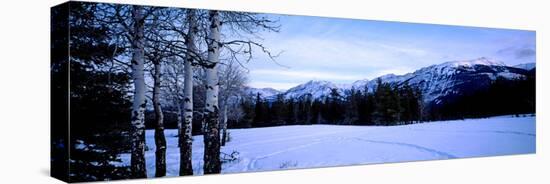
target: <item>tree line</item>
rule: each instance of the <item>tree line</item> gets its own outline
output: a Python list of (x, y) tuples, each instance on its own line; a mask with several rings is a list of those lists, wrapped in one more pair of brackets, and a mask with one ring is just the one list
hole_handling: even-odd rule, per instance
[(378, 80), (378, 84), (373, 90), (369, 90), (366, 86), (364, 89), (352, 89), (341, 94), (337, 89), (331, 89), (330, 94), (319, 99), (313, 99), (311, 95), (306, 95), (296, 98), (291, 98), (285, 99), (283, 94), (276, 95), (274, 99), (266, 99), (258, 93), (255, 98), (243, 98), (239, 103), (243, 110), (243, 118), (231, 126), (236, 127), (258, 127), (290, 125), (326, 124), (349, 125), (373, 125), (386, 126), (408, 124), (422, 121), (422, 94), (420, 90), (412, 87), (407, 84), (399, 86), (393, 86), (388, 83), (384, 83)]
[(242, 110), (243, 114), (238, 120), (230, 120), (230, 127), (239, 128), (261, 127), (291, 125), (331, 124), (342, 125), (362, 125), (387, 126), (408, 124), (428, 121), (451, 120), (471, 118), (482, 118), (501, 115), (515, 115), (535, 113), (536, 109), (535, 98), (536, 91), (535, 68), (527, 73), (524, 77), (509, 79), (502, 77), (498, 77), (487, 86), (461, 92), (456, 95), (444, 97), (437, 104), (435, 101), (425, 102), (421, 90), (406, 83), (398, 85), (377, 81), (377, 85), (372, 89), (365, 88), (360, 90), (356, 89), (340, 92), (336, 89), (332, 89), (330, 95), (314, 100), (311, 95), (306, 95), (296, 98), (285, 98), (283, 93), (272, 97), (263, 97), (259, 94), (242, 98), (238, 103)]

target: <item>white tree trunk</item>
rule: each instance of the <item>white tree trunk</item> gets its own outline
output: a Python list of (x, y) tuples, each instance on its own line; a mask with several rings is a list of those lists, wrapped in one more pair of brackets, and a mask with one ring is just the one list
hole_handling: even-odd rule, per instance
[(153, 103), (156, 120), (155, 133), (155, 141), (156, 149), (155, 156), (156, 160), (155, 165), (156, 170), (155, 171), (155, 177), (161, 177), (166, 175), (166, 141), (164, 131), (164, 125), (163, 118), (164, 118), (160, 102), (160, 97), (161, 75), (161, 62), (158, 60), (155, 61), (153, 61), (154, 65), (154, 72), (153, 77), (154, 81), (153, 94)]
[(187, 175), (193, 175), (192, 162), (192, 131), (193, 109), (193, 68), (192, 64), (194, 60), (194, 54), (196, 54), (197, 50), (195, 43), (195, 36), (197, 32), (196, 20), (195, 15), (195, 10), (188, 10), (187, 15), (187, 20), (189, 24), (189, 29), (186, 40), (186, 46), (188, 50), (187, 56), (186, 60), (184, 64), (184, 88), (183, 115), (184, 123), (181, 128), (182, 138), (180, 144), (180, 176)]
[[(182, 105), (183, 104), (180, 99), (176, 99), (174, 103), (176, 104), (178, 114), (177, 115), (177, 120), (178, 138), (178, 147), (181, 148), (183, 137), (183, 132), (182, 134), (183, 127), (183, 123), (184, 115)], [(178, 91), (177, 89), (176, 91)]]
[(134, 85), (134, 96), (132, 108), (131, 120), (132, 130), (131, 135), (132, 143), (131, 166), (132, 178), (146, 178), (146, 169), (144, 153), (145, 153), (145, 132), (144, 113), (146, 105), (145, 92), (146, 91), (144, 77), (144, 42), (143, 17), (140, 6), (134, 6), (132, 11), (134, 24), (132, 36), (133, 40), (131, 40), (132, 44), (132, 61), (131, 65), (132, 73), (132, 78)]
[(230, 97), (226, 97), (223, 102), (223, 119), (221, 125), (222, 133), (221, 142), (221, 146), (225, 146), (227, 139), (227, 132), (228, 112), (228, 99), (226, 99)]
[(219, 87), (217, 65), (219, 62), (220, 49), (221, 45), (220, 40), (220, 27), (219, 12), (212, 9), (209, 13), (210, 29), (207, 40), (208, 48), (208, 63), (204, 66), (206, 71), (206, 105), (204, 113), (204, 120), (206, 128), (206, 132), (204, 134), (204, 174), (219, 173), (221, 172), (220, 152), (220, 137), (218, 117), (219, 113), (218, 103)]

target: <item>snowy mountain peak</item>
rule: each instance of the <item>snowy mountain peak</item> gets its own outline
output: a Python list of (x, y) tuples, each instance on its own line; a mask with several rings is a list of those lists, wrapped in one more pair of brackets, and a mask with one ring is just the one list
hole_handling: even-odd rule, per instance
[(302, 84), (301, 84), (295, 87), (291, 88), (284, 93), (283, 93), (285, 98), (287, 99), (292, 98), (298, 98), (303, 97), (309, 95), (311, 95), (312, 98), (316, 99), (321, 97), (328, 96), (332, 90), (332, 89), (336, 89), (340, 92), (343, 93), (343, 89), (338, 85), (328, 81), (318, 80), (312, 80)]
[(407, 83), (412, 86), (417, 87), (422, 90), (425, 102), (432, 102), (440, 98), (459, 94), (465, 91), (486, 86), (499, 77), (513, 79), (525, 76), (523, 73), (505, 65), (504, 63), (483, 57), (477, 59), (458, 61), (451, 61), (422, 68), (414, 72), (403, 75), (395, 75), (391, 74), (382, 76), (367, 83), (368, 90), (373, 90), (376, 86), (376, 80), (380, 79), (385, 83), (389, 83), (395, 85), (400, 85)]
[(265, 98), (266, 97), (274, 96), (281, 93), (282, 92), (272, 88), (250, 88), (250, 87), (245, 90), (247, 95), (253, 96), (255, 97), (259, 92), (260, 96)]
[(362, 79), (364, 80), (358, 80), (352, 83), (350, 88), (352, 88), (356, 90), (363, 90), (365, 85), (366, 85), (371, 81), (367, 79)]
[(396, 75), (392, 73), (388, 74), (386, 74), (379, 77), (377, 78), (383, 79), (381, 80), (393, 78), (397, 76), (398, 75)]
[[(439, 64), (433, 65), (426, 67), (420, 69), (411, 74), (407, 74), (399, 77), (403, 77), (409, 75), (410, 77), (419, 75), (434, 79), (433, 77), (446, 78), (450, 78), (461, 73), (468, 72), (477, 72), (479, 66), (484, 66), (485, 68), (489, 67), (490, 68), (503, 68), (507, 66), (504, 63), (483, 57), (471, 60), (450, 61)], [(402, 80), (401, 78), (397, 80)]]
[(493, 60), (485, 57), (481, 57), (481, 58), (471, 60), (455, 61), (450, 61), (439, 65), (439, 66), (443, 66), (462, 67), (471, 67), (476, 65), (495, 66), (504, 66), (506, 65), (502, 62)]
[(323, 80), (311, 80), (301, 85), (299, 85), (296, 87), (301, 86), (305, 86), (320, 85), (335, 85), (332, 82)]

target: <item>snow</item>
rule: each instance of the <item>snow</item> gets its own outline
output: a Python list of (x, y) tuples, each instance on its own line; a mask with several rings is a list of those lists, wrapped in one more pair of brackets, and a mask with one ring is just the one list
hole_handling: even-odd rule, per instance
[[(469, 72), (477, 74), (477, 76), (486, 75), (489, 79), (494, 80), (499, 76), (511, 79), (523, 77), (523, 75), (510, 72), (504, 63), (488, 58), (482, 57), (477, 59), (460, 61), (453, 61), (445, 62), (441, 64), (433, 65), (419, 69), (414, 72), (399, 76), (394, 76), (390, 78), (382, 79), (382, 81), (396, 84), (400, 84), (406, 81), (413, 87), (418, 87), (422, 90), (424, 97), (424, 102), (428, 103), (445, 96), (457, 93), (456, 87), (463, 83), (468, 78), (459, 78), (458, 75), (464, 72)], [(490, 67), (491, 72), (486, 72), (480, 71), (475, 66), (483, 66)], [(377, 84), (369, 84), (368, 85), (374, 86)], [(474, 75), (470, 75), (472, 78)]]
[(483, 57), (476, 59), (472, 60), (458, 61), (453, 61), (447, 62), (441, 65), (443, 65), (457, 67), (472, 67), (476, 65), (495, 66), (505, 66), (505, 64), (504, 63), (499, 61), (495, 61), (491, 59), (484, 57)]
[(500, 72), (502, 73), (497, 73), (498, 78), (499, 77), (502, 77), (508, 79), (519, 79), (525, 77), (525, 76), (520, 74), (508, 72)]
[(246, 93), (247, 94), (254, 97), (259, 93), (262, 96), (260, 97), (265, 97), (263, 98), (274, 96), (280, 94), (281, 92), (275, 89), (271, 88), (255, 88), (247, 87), (245, 91)]
[(536, 63), (525, 63), (521, 64), (515, 65), (512, 67), (524, 69), (527, 70), (531, 70), (536, 67)]
[[(501, 116), (492, 118), (446, 121), (387, 127), (321, 125), (308, 125), (245, 129), (230, 129), (231, 139), (226, 146), (222, 148), (222, 152), (229, 154), (235, 151), (239, 152), (239, 160), (223, 164), (221, 173), (230, 173), (286, 169), (384, 163), (411, 161), (431, 160), (474, 157), (536, 153), (536, 132), (534, 116), (526, 117)], [(177, 176), (179, 165), (179, 151), (177, 147), (177, 130), (165, 130), (168, 145), (167, 154), (167, 176)], [(154, 130), (146, 130), (146, 142), (149, 149), (146, 153), (147, 172), (149, 177), (154, 177), (155, 159)], [(202, 136), (195, 136), (193, 143), (193, 165), (196, 176), (202, 174), (203, 141)], [(128, 165), (130, 154), (124, 154), (120, 156), (123, 161), (122, 165)]]
[(364, 79), (362, 80), (358, 80), (352, 83), (351, 86), (353, 87), (350, 87), (356, 90), (362, 90), (360, 91), (364, 90), (364, 86), (368, 84), (369, 80), (368, 79)]
[(91, 151), (99, 153), (103, 153), (107, 152), (107, 150), (96, 148), (96, 145), (94, 144), (90, 144), (86, 143), (82, 140), (76, 140), (76, 142), (74, 146), (75, 149), (86, 151)]

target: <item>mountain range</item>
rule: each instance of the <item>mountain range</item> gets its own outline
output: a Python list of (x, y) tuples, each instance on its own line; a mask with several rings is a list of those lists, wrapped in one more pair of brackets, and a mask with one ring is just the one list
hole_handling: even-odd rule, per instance
[(486, 87), (499, 77), (510, 79), (521, 78), (534, 73), (535, 67), (535, 63), (528, 63), (512, 66), (508, 66), (500, 62), (483, 57), (477, 59), (461, 61), (451, 61), (422, 68), (410, 73), (402, 75), (388, 74), (369, 80), (365, 79), (356, 81), (350, 84), (336, 84), (329, 81), (312, 80), (296, 86), (284, 91), (280, 91), (270, 88), (246, 88), (247, 94), (255, 96), (259, 92), (262, 98), (270, 99), (274, 99), (276, 95), (282, 94), (285, 99), (296, 98), (302, 98), (306, 96), (310, 96), (314, 99), (319, 99), (330, 95), (332, 89), (336, 89), (338, 93), (345, 96), (352, 89), (363, 91), (366, 89), (370, 92), (376, 88), (378, 79), (385, 83), (398, 86), (407, 84), (412, 87), (419, 88), (422, 92), (424, 102), (438, 104), (444, 99)]

